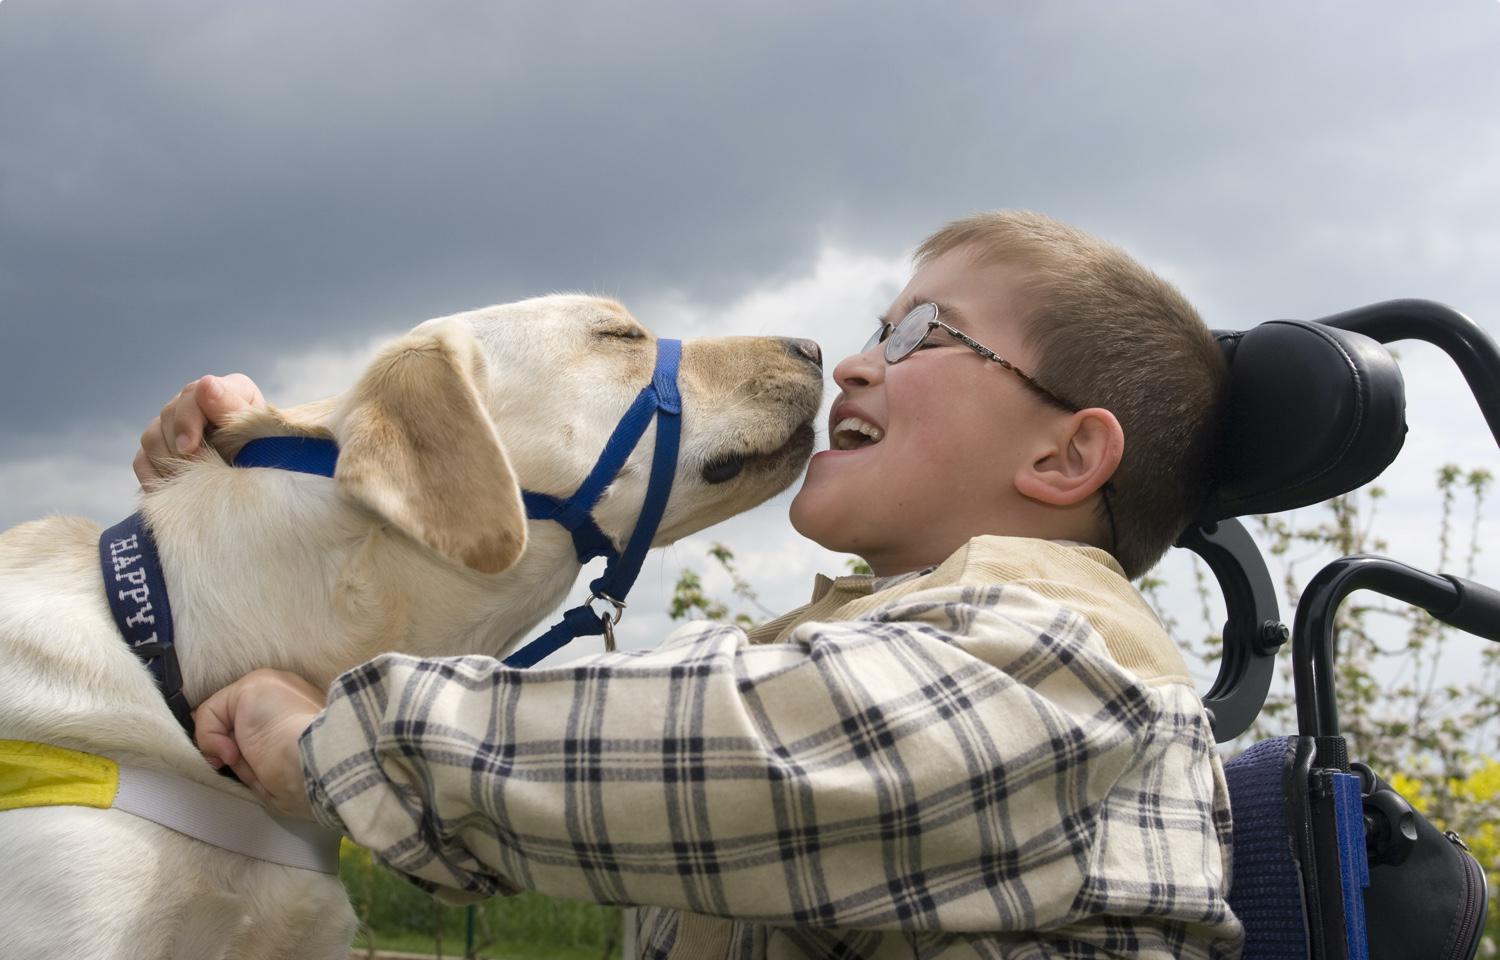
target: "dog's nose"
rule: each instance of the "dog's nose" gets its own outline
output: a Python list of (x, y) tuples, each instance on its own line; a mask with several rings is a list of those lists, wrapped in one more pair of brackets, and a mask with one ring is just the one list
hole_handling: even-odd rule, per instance
[(783, 338), (782, 342), (785, 347), (792, 355), (806, 360), (821, 370), (822, 366), (822, 358), (820, 346), (814, 340), (795, 338)]

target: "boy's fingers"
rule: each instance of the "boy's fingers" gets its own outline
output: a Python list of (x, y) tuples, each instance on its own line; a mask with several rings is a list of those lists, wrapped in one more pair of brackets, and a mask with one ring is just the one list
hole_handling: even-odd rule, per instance
[(217, 766), (227, 765), (234, 767), (244, 762), (243, 757), (233, 737), (216, 733), (206, 733), (200, 730), (197, 735), (198, 746), (207, 758)]
[(228, 765), (242, 784), (253, 791), (264, 801), (269, 801), (269, 796), (252, 769), (234, 737), (234, 725), (242, 682), (237, 681), (209, 696), (194, 712), (195, 737), (198, 748), (215, 767)]
[(231, 766), (237, 777), (243, 785), (250, 789), (265, 803), (269, 803), (271, 799), (265, 788), (255, 776), (253, 772), (245, 762), (242, 761)]
[(208, 419), (201, 405), (201, 398), (204, 392), (204, 383), (213, 379), (206, 376), (190, 383), (179, 393), (178, 397), (163, 409), (161, 417), (161, 431), (168, 449), (180, 455), (188, 455), (196, 451), (201, 440)]
[(200, 445), (207, 430), (214, 425), (221, 425), (243, 409), (265, 405), (265, 400), (256, 384), (243, 374), (236, 373), (221, 377), (206, 375), (187, 385), (162, 416), (162, 430), (169, 448), (182, 455), (194, 453)]
[(234, 727), (234, 712), (237, 701), (237, 684), (233, 684), (219, 690), (203, 701), (193, 714), (196, 744), (205, 755), (216, 756), (232, 766), (242, 759), (233, 735)]
[(170, 451), (164, 438), (163, 425), (164, 412), (153, 419), (144, 430), (140, 437), (141, 449), (154, 460), (168, 455)]
[(161, 478), (151, 461), (151, 457), (146, 448), (144, 434), (142, 440), (143, 446), (137, 452), (132, 462), (132, 468), (142, 488), (149, 488)]
[(188, 383), (161, 410), (142, 434), (140, 451), (131, 465), (143, 488), (158, 482), (178, 468), (175, 457), (190, 456), (199, 451), (206, 434), (213, 426), (222, 424), (245, 408), (267, 406), (264, 397), (256, 384), (244, 374), (234, 373), (221, 377), (206, 375)]
[(205, 377), (200, 382), (200, 405), (211, 423), (222, 425), (227, 417), (246, 408), (266, 406), (266, 402), (257, 385), (247, 376), (241, 373), (232, 373), (221, 377)]

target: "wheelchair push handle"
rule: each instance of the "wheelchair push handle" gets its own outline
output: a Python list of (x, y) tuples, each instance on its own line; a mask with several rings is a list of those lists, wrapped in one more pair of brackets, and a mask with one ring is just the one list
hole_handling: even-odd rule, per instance
[(1391, 559), (1372, 555), (1355, 555), (1332, 561), (1311, 579), (1297, 608), (1292, 634), (1294, 681), (1299, 733), (1305, 736), (1326, 737), (1338, 736), (1338, 718), (1334, 692), (1334, 635), (1337, 609), (1344, 599), (1355, 590), (1367, 589), (1422, 608), (1442, 622), (1489, 640), (1500, 641), (1500, 592), (1469, 580), (1451, 575), (1434, 575)]
[(1453, 608), (1445, 612), (1429, 610), (1435, 618), (1453, 627), (1489, 640), (1500, 642), (1500, 591), (1467, 579), (1451, 575), (1441, 575), (1456, 587), (1457, 599)]

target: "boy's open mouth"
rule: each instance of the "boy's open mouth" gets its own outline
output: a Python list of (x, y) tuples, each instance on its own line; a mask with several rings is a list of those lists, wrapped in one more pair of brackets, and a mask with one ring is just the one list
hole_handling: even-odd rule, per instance
[(879, 443), (884, 435), (884, 431), (879, 427), (854, 416), (846, 416), (836, 423), (830, 433), (830, 448), (836, 450), (853, 450)]

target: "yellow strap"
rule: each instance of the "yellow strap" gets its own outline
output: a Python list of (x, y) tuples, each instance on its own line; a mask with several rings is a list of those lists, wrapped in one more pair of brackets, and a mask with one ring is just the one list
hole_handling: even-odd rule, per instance
[(27, 741), (0, 740), (0, 811), (28, 807), (63, 805), (83, 806), (107, 809), (113, 804), (118, 789), (119, 773), (116, 762), (108, 758), (80, 751)]

